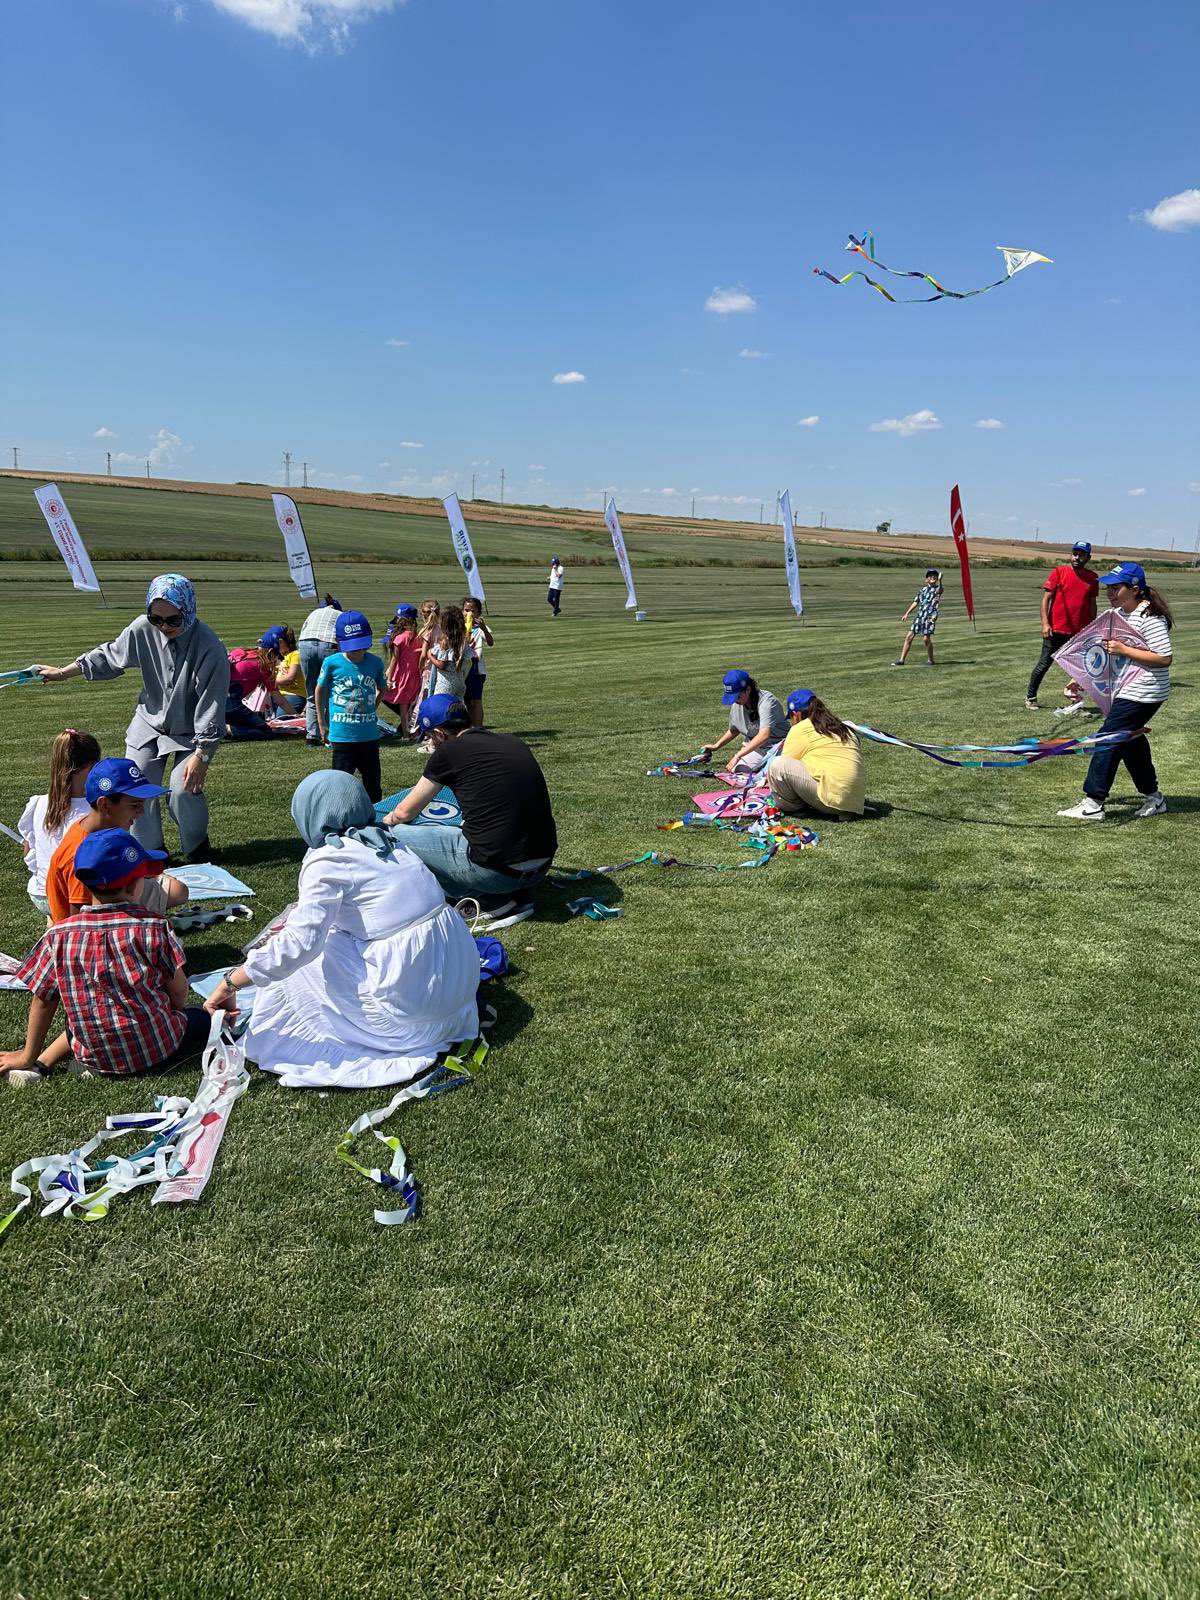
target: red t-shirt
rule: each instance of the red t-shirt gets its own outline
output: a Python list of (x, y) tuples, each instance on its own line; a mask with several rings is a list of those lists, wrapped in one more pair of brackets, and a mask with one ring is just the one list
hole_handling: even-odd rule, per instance
[(263, 674), (257, 650), (245, 648), (237, 648), (228, 652), (231, 676), (238, 684), (245, 698), (260, 688), (272, 689), (274, 685), (266, 680)]
[(1072, 636), (1096, 618), (1096, 601), (1099, 585), (1098, 576), (1088, 568), (1078, 573), (1070, 564), (1054, 568), (1044, 584), (1044, 590), (1052, 595), (1050, 610), (1050, 625), (1053, 632)]

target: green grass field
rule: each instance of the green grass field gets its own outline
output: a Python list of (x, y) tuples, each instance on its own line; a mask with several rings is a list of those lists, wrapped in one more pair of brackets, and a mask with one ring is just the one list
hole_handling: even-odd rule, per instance
[[(1080, 830), (1053, 815), (1080, 792), (1080, 760), (987, 774), (947, 770), (913, 753), (869, 748), (872, 818), (823, 828), (819, 848), (738, 876), (637, 869), (611, 881), (616, 922), (572, 921), (549, 889), (536, 919), (505, 934), (512, 959), (490, 1061), (471, 1089), (402, 1111), (395, 1120), (425, 1192), (423, 1220), (399, 1231), (372, 1225), (373, 1190), (333, 1158), (338, 1134), (380, 1095), (302, 1096), (259, 1078), (237, 1107), (204, 1200), (175, 1212), (129, 1196), (99, 1225), (22, 1217), (1, 1241), (7, 1446), (0, 1472), (2, 1592), (33, 1597), (404, 1594), (450, 1600), (610, 1597), (1184, 1596), (1200, 1593), (1196, 1018), (1195, 941), (1200, 799), (1192, 665), (1200, 581), (1177, 575), (1177, 684), (1152, 740), (1170, 815), (1135, 825), (1127, 782), (1109, 824)], [(721, 672), (745, 664), (776, 692), (811, 684), (842, 714), (923, 739), (1008, 739), (1052, 728), (1021, 706), (1037, 646), (1037, 576), (1003, 569), (978, 574), (979, 633), (949, 596), (937, 637), (941, 667), (889, 671), (918, 572), (827, 567), (808, 574), (808, 625), (791, 620), (781, 571), (654, 568), (638, 583), (648, 622), (625, 615), (615, 566), (571, 570), (562, 621), (548, 622), (540, 573), (498, 561), (485, 563), (496, 636), (488, 693), (490, 720), (529, 739), (548, 773), (567, 866), (600, 865), (664, 844), (691, 860), (733, 859), (728, 836), (654, 831), (686, 807), (689, 785), (643, 774), (722, 728)], [(213, 772), (214, 835), (267, 914), (291, 899), (302, 850), (287, 815), (293, 785), (328, 756), (283, 743), (225, 750)], [(135, 615), (156, 562), (103, 567), (109, 610), (71, 591), (60, 568), (0, 563), (1, 667), (69, 659)], [(10, 823), (45, 781), (51, 735), (71, 722), (119, 753), (136, 681), (0, 692), (0, 817)], [(3, 1098), (0, 1168), (81, 1141), (114, 1112), (148, 1106), (149, 1084), (58, 1081)], [(253, 568), (207, 561), (197, 572), (203, 613), (231, 647), (304, 610), (277, 559)], [(397, 599), (461, 595), (458, 568), (402, 565), (387, 569), (320, 563), (319, 580), (378, 621)], [(37, 937), (18, 850), (1, 839), (0, 947), (18, 955)], [(194, 971), (233, 959), (220, 931), (186, 937)], [(422, 758), (407, 749), (384, 756), (391, 788), (413, 781)], [(0, 1032), (16, 1043), (26, 1002), (4, 997)], [(544, 558), (549, 536), (529, 533), (521, 547)], [(159, 1086), (188, 1094), (194, 1071)], [(0, 514), (0, 542), (24, 542)]]

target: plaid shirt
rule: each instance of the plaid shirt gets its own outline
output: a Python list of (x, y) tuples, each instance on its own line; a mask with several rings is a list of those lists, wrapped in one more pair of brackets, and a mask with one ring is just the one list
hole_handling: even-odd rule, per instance
[(17, 975), (38, 998), (46, 1002), (63, 1001), (68, 1035), (76, 1061), (96, 1073), (126, 1075), (149, 1071), (170, 1056), (179, 1044), (186, 1028), (186, 1014), (173, 1008), (166, 991), (167, 982), (184, 960), (184, 951), (163, 918), (131, 903), (82, 909), (50, 928), (20, 967)]

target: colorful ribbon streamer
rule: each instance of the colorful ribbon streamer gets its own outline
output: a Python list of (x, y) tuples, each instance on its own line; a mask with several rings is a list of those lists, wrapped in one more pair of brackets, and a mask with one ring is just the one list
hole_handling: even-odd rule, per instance
[[(1122, 742), (1136, 735), (1141, 730), (1123, 730), (1072, 738), (1029, 739), (1013, 744), (992, 746), (971, 744), (937, 745), (908, 740), (865, 725), (848, 722), (848, 726), (861, 736), (879, 743), (915, 750), (940, 763), (952, 767), (994, 769), (1025, 767), (1050, 757), (1078, 754)], [(985, 754), (1011, 754), (1019, 759), (1004, 761), (980, 759), (955, 760), (945, 752), (979, 752)]]
[(620, 908), (610, 906), (594, 898), (582, 897), (567, 903), (567, 909), (571, 915), (581, 915), (593, 921), (599, 921), (617, 918), (622, 914)]
[(923, 280), (938, 291), (934, 296), (899, 299), (861, 269), (855, 269), (840, 278), (819, 267), (812, 268), (814, 273), (837, 285), (842, 285), (859, 276), (891, 303), (930, 303), (946, 298), (962, 300), (983, 294), (1006, 283), (1024, 268), (1038, 262), (1052, 264), (1052, 259), (1033, 251), (997, 246), (1005, 257), (1006, 273), (1001, 279), (970, 291), (958, 292), (947, 288), (926, 272), (890, 268), (876, 258), (874, 235), (867, 230), (861, 239), (850, 233), (846, 250), (861, 255), (882, 271), (894, 276)]
[(0, 689), (30, 683), (43, 683), (44, 681), (31, 665), (29, 668), (0, 672)]

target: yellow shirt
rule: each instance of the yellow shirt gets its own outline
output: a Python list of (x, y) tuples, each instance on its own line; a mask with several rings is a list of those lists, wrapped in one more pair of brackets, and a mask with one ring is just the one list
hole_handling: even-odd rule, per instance
[(781, 755), (801, 760), (817, 784), (818, 799), (831, 810), (863, 814), (866, 790), (865, 772), (858, 737), (852, 734), (849, 743), (844, 743), (837, 737), (821, 733), (805, 718), (791, 727), (784, 741)]
[(297, 693), (303, 693), (305, 686), (300, 664), (299, 649), (284, 654), (276, 675), (277, 686), (282, 690), (291, 690)]

